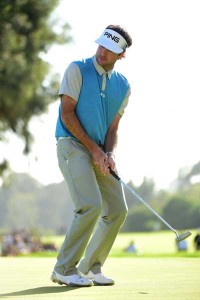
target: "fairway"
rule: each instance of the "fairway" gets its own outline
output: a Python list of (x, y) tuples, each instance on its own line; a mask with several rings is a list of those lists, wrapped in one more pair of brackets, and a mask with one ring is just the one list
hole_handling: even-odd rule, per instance
[[(195, 251), (193, 241), (194, 235), (195, 237), (196, 231), (191, 229), (192, 235), (187, 239), (188, 247), (188, 251), (183, 251), (182, 253), (178, 253), (176, 247), (175, 239), (175, 235), (171, 231), (149, 232), (118, 233), (118, 235), (112, 249), (111, 248), (110, 256), (115, 257), (123, 257), (128, 254), (124, 253), (124, 249), (129, 245), (130, 241), (134, 240), (139, 251), (139, 256), (144, 257), (148, 257), (157, 256), (155, 257), (167, 256), (167, 257), (171, 256), (200, 257), (200, 251)], [(59, 249), (65, 236), (48, 236), (43, 238), (43, 242), (53, 242)], [(53, 255), (56, 256), (57, 254), (50, 253), (49, 255)]]
[(0, 258), (0, 268), (1, 272), (0, 281), (0, 299), (7, 299), (52, 299), (56, 300), (61, 299), (66, 299), (70, 300), (79, 299), (96, 300), (100, 299), (107, 300), (122, 300), (143, 299), (160, 300), (164, 299), (188, 300), (200, 300), (200, 286), (199, 282), (200, 274), (200, 262), (199, 258), (148, 258), (134, 257), (116, 258), (110, 257), (105, 265), (104, 270), (105, 274), (114, 278), (116, 282), (115, 286), (103, 287), (73, 288), (64, 286), (60, 286), (51, 282), (49, 278), (55, 262), (55, 258)]

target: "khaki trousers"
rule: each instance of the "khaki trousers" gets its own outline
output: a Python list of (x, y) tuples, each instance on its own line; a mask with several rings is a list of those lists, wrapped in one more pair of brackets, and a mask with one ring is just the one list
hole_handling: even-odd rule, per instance
[[(78, 270), (86, 274), (90, 270), (97, 274), (100, 271), (112, 247), (118, 232), (126, 217), (127, 213), (127, 208), (121, 184), (111, 175), (105, 176), (99, 172), (92, 163), (90, 152), (81, 144), (70, 138), (59, 138), (57, 145), (57, 152), (59, 167), (67, 183), (75, 209), (74, 216), (58, 255), (55, 267), (55, 271), (63, 275), (75, 274)], [(83, 254), (85, 255), (81, 261)]]

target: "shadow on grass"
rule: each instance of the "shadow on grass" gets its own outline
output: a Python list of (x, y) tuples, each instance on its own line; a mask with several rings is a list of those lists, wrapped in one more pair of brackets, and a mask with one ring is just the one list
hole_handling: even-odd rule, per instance
[(57, 293), (65, 292), (77, 289), (81, 287), (71, 287), (67, 286), (59, 287), (46, 286), (44, 287), (40, 287), (31, 289), (23, 290), (15, 292), (8, 293), (2, 294), (0, 294), (0, 298), (3, 297), (21, 296), (30, 295), (35, 295)]
[[(78, 288), (85, 288), (83, 287), (71, 287), (67, 286), (59, 287), (46, 286), (44, 287), (40, 287), (31, 289), (23, 290), (15, 292), (8, 293), (2, 294), (0, 294), (0, 298), (7, 297), (5, 298), (16, 296), (20, 296), (37, 295), (47, 294), (58, 293), (66, 292), (77, 289)], [(136, 292), (139, 294), (149, 294), (146, 292)]]

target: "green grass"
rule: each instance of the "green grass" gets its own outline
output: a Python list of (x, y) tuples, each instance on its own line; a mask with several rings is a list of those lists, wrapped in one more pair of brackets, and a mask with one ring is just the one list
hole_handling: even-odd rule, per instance
[[(193, 242), (196, 231), (192, 230), (193, 235), (187, 238), (188, 247), (188, 251), (177, 252), (175, 240), (176, 237), (174, 233), (170, 231), (153, 232), (135, 233), (120, 233), (117, 237), (110, 254), (110, 257), (123, 257), (127, 256), (128, 257), (133, 256), (136, 254), (125, 253), (124, 250), (128, 245), (130, 241), (134, 240), (135, 243), (139, 251), (138, 256), (143, 257), (155, 257), (153, 256), (160, 257), (175, 257), (179, 256), (190, 257), (200, 257), (200, 251), (196, 252), (194, 248)], [(42, 241), (49, 242), (54, 242), (59, 249), (63, 241), (64, 236), (52, 236), (50, 237), (44, 237)], [(45, 254), (36, 254), (36, 256), (40, 255), (44, 256), (55, 257), (58, 253), (51, 253)]]
[[(193, 242), (195, 231), (193, 231), (193, 235), (187, 239), (188, 243), (188, 251), (183, 253), (177, 252), (175, 242), (175, 235), (170, 231), (162, 232), (140, 233), (120, 233), (117, 238), (114, 244), (108, 259), (104, 267), (104, 272), (115, 279), (116, 283), (113, 287), (105, 287), (73, 288), (57, 285), (51, 282), (49, 278), (55, 263), (57, 253), (38, 253), (25, 257), (17, 257), (0, 258), (0, 299), (9, 299), (16, 300), (37, 298), (43, 300), (51, 299), (86, 300), (138, 300), (142, 299), (155, 300), (200, 300), (200, 287), (199, 283), (200, 273), (200, 251), (196, 252), (194, 248)], [(139, 250), (139, 255), (125, 253), (124, 250), (133, 239)], [(48, 242), (54, 242), (59, 248), (61, 245), (65, 236), (53, 236), (49, 237), (43, 237), (43, 241)]]
[(121, 258), (111, 257), (108, 259), (104, 267), (104, 272), (115, 279), (116, 285), (108, 287), (71, 288), (64, 286), (60, 286), (51, 282), (49, 278), (55, 262), (55, 258), (27, 258), (21, 257), (19, 258), (0, 258), (0, 268), (1, 272), (0, 281), (0, 299), (10, 299), (14, 300), (33, 299), (48, 300), (46, 299), (60, 300), (64, 299), (71, 300), (101, 300), (138, 300), (142, 299), (155, 300), (199, 300), (200, 294), (200, 287), (199, 283), (200, 273), (200, 260), (197, 258), (158, 258), (128, 257)]

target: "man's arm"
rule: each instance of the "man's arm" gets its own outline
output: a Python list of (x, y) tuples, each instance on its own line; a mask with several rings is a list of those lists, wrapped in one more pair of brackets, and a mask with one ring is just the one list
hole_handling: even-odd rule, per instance
[(108, 157), (103, 151), (87, 134), (75, 113), (75, 109), (77, 104), (77, 101), (70, 97), (66, 95), (62, 95), (62, 115), (61, 117), (63, 122), (71, 133), (89, 150), (92, 156), (92, 158), (93, 164), (98, 166), (100, 170), (103, 174), (108, 174)]
[(111, 169), (115, 171), (116, 164), (115, 163), (114, 156), (114, 152), (113, 154), (115, 147), (116, 149), (118, 137), (118, 128), (121, 117), (118, 113), (115, 118), (111, 124), (106, 135), (105, 144), (104, 143), (105, 152), (107, 153), (109, 166), (111, 167)]

